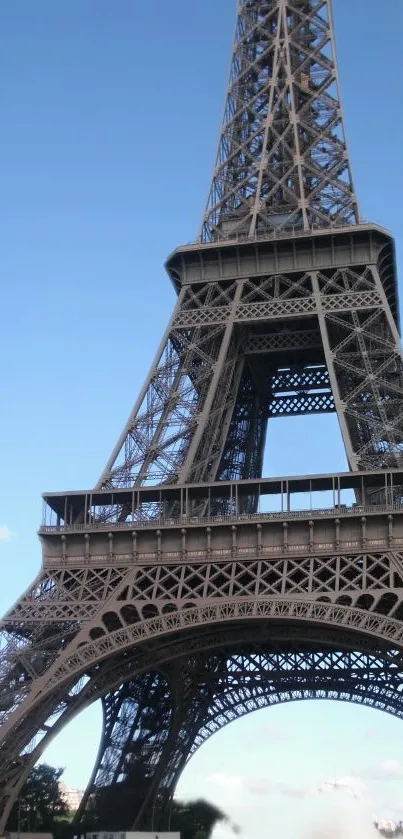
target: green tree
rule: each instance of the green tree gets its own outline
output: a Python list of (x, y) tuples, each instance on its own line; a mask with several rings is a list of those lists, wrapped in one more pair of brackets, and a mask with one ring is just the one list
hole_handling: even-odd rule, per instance
[(7, 826), (7, 830), (17, 830), (19, 825), (22, 831), (30, 831), (51, 830), (56, 819), (67, 813), (67, 806), (60, 792), (59, 781), (64, 769), (51, 767), (45, 763), (34, 767), (20, 793), (18, 801), (14, 805)]
[(181, 839), (209, 839), (212, 833), (214, 827), (218, 822), (227, 820), (226, 815), (218, 808), (203, 799), (184, 803), (176, 800), (174, 800), (172, 807), (170, 826), (172, 831), (179, 831), (181, 834)]
[[(132, 772), (129, 779), (121, 783), (100, 789), (94, 797), (80, 827), (87, 832), (97, 829), (116, 831), (132, 829), (133, 820), (136, 810), (147, 790), (143, 775), (139, 773), (138, 784), (133, 783), (136, 775)], [(177, 800), (173, 800), (170, 819), (170, 830), (180, 832), (182, 839), (209, 839), (214, 827), (219, 821), (227, 820), (226, 815), (216, 807), (208, 802), (201, 799), (184, 803)], [(141, 829), (151, 830), (153, 812), (147, 812)], [(164, 829), (159, 826), (154, 832)]]

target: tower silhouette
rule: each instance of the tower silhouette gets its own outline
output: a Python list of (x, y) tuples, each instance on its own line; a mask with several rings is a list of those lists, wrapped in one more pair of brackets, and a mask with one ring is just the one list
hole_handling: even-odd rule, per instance
[[(240, 715), (277, 702), (314, 697), (348, 699), (402, 715), (401, 683), (403, 636), (403, 520), (402, 509), (403, 379), (393, 238), (383, 229), (360, 219), (346, 145), (335, 55), (331, 0), (239, 0), (230, 81), (212, 184), (198, 242), (174, 250), (166, 265), (177, 292), (177, 303), (149, 373), (124, 430), (94, 490), (46, 495), (42, 527), (43, 566), (36, 580), (4, 618), (0, 682), (0, 767), (2, 828), (25, 779), (51, 738), (77, 713), (101, 697), (104, 711), (103, 737), (93, 774), (79, 814), (92, 809), (103, 827), (166, 827), (175, 784), (187, 760), (211, 734)], [(290, 478), (262, 478), (263, 455), (269, 418), (336, 411), (351, 472)], [(292, 509), (296, 493), (309, 493), (311, 500), (306, 511)], [(110, 801), (125, 801), (128, 825), (114, 824), (119, 813)]]

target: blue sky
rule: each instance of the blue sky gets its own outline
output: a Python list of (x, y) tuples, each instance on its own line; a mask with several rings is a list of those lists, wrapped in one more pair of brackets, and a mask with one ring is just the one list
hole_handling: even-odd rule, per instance
[[(14, 0), (0, 4), (1, 187), (0, 192), (0, 265), (2, 312), (0, 337), (3, 407), (1, 419), (0, 554), (3, 567), (0, 607), (3, 612), (35, 576), (41, 560), (36, 531), (41, 515), (41, 492), (91, 487), (99, 476), (140, 387), (172, 307), (175, 296), (163, 269), (164, 259), (177, 244), (192, 240), (197, 234), (212, 169), (228, 72), (236, 0), (154, 0), (153, 4), (129, 0), (69, 0), (68, 4), (45, 0)], [(310, 703), (259, 712), (223, 731), (198, 752), (181, 781), (182, 794), (200, 793), (224, 801), (225, 777), (239, 778), (226, 784), (247, 812), (256, 812), (256, 801), (243, 779), (265, 777), (299, 787), (306, 781), (315, 786), (334, 774), (359, 776), (375, 806), (392, 806), (397, 800), (403, 772), (403, 724), (378, 713), (352, 707)], [(363, 215), (391, 229), (396, 237), (400, 264), (403, 246), (401, 197), (403, 184), (402, 51), (403, 2), (387, 0), (380, 18), (378, 0), (335, 0), (338, 51), (349, 146)], [(290, 474), (346, 468), (335, 417), (274, 421), (267, 442), (265, 474)], [(66, 780), (73, 785), (84, 784), (97, 743), (99, 715), (96, 709), (53, 745), (48, 759), (66, 767)], [(274, 721), (285, 734), (247, 748), (249, 737)], [(284, 812), (285, 797), (272, 789), (259, 797), (272, 814)], [(88, 746), (77, 767), (77, 741), (86, 732)], [(322, 731), (330, 731), (328, 749), (322, 750)], [(365, 735), (370, 728), (378, 733), (373, 738)]]

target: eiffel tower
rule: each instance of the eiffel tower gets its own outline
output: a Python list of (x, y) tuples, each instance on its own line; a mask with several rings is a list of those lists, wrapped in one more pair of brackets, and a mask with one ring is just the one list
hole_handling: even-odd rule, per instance
[[(165, 266), (177, 292), (177, 303), (140, 395), (95, 489), (46, 495), (42, 526), (43, 564), (37, 579), (3, 619), (0, 671), (0, 780), (2, 828), (25, 780), (51, 739), (79, 712), (101, 698), (105, 715), (100, 750), (78, 818), (90, 811), (98, 815), (101, 828), (111, 826), (110, 794), (131, 802), (130, 825), (157, 830), (167, 826), (176, 781), (191, 755), (210, 735), (241, 715), (275, 703), (308, 698), (334, 698), (365, 704), (403, 717), (402, 681), (403, 661), (403, 379), (393, 238), (381, 227), (361, 221), (344, 134), (330, 0), (239, 0), (230, 80), (213, 180), (198, 242), (174, 250)], [(261, 476), (268, 419), (336, 411), (350, 469), (347, 473), (271, 478)], [(298, 493), (309, 493), (312, 500), (305, 511), (294, 509)]]

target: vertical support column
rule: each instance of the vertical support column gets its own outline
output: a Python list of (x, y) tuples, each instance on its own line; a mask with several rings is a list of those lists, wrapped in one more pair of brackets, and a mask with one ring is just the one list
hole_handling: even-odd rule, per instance
[(366, 544), (366, 523), (367, 521), (365, 516), (361, 517), (361, 532), (362, 546), (363, 550), (365, 550)]
[(236, 556), (237, 550), (237, 529), (236, 525), (232, 525), (231, 529), (232, 535), (232, 547), (231, 551), (233, 557)]
[(133, 561), (137, 561), (137, 532), (133, 530), (132, 533), (132, 557)]
[(287, 522), (283, 522), (283, 551), (286, 552), (288, 551), (288, 524)]
[(186, 539), (187, 533), (186, 529), (182, 528), (181, 531), (181, 555), (182, 559), (186, 559)]
[(394, 536), (393, 525), (394, 524), (393, 519), (393, 517), (390, 513), (388, 516), (388, 540), (389, 546), (393, 545)]
[(314, 548), (314, 524), (313, 520), (309, 520), (309, 548), (310, 552), (312, 552)]
[(396, 352), (400, 357), (403, 363), (403, 356), (400, 335), (391, 311), (389, 303), (386, 296), (385, 291), (377, 269), (374, 265), (372, 268), (372, 273), (375, 279), (375, 284), (377, 292), (382, 300), (384, 313), (391, 333), (396, 345)]
[(230, 307), (218, 357), (215, 366), (213, 375), (202, 407), (197, 419), (196, 425), (186, 457), (178, 473), (178, 483), (185, 483), (189, 480), (189, 475), (194, 465), (198, 449), (205, 431), (224, 366), (233, 332), (236, 311), (242, 295), (243, 287), (243, 281), (239, 281), (235, 293), (234, 298)]
[(262, 551), (262, 526), (259, 522), (257, 525), (257, 547), (258, 553), (259, 555)]
[(209, 558), (211, 554), (211, 527), (207, 527), (206, 530), (206, 545), (207, 557)]
[(340, 519), (336, 518), (335, 521), (335, 546), (337, 551), (339, 550), (340, 546)]
[(359, 467), (357, 454), (355, 454), (346, 420), (345, 415), (344, 405), (341, 397), (333, 361), (333, 354), (330, 345), (327, 329), (326, 320), (322, 305), (322, 299), (319, 285), (317, 272), (312, 272), (311, 277), (313, 293), (315, 301), (325, 358), (334, 399), (335, 406), (342, 435), (350, 467), (353, 471), (357, 471)]

